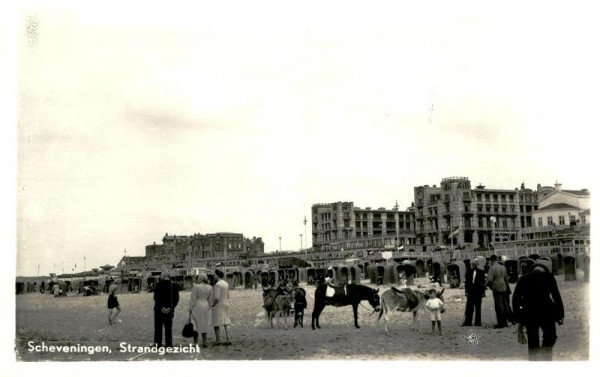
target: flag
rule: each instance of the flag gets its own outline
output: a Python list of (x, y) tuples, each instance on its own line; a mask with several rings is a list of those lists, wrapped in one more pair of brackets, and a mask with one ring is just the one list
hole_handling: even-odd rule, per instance
[(452, 237), (458, 234), (459, 232), (459, 227), (457, 227), (450, 233), (449, 237)]
[(398, 251), (402, 251), (404, 249), (404, 245), (400, 245), (402, 246), (398, 247)]

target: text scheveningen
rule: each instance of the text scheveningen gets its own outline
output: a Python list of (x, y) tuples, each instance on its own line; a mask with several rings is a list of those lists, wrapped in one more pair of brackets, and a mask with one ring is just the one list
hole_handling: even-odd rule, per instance
[(28, 351), (32, 353), (34, 352), (43, 353), (86, 353), (90, 355), (97, 353), (112, 353), (111, 349), (107, 346), (91, 346), (78, 344), (74, 345), (48, 345), (44, 342), (38, 344), (32, 340), (27, 343)]

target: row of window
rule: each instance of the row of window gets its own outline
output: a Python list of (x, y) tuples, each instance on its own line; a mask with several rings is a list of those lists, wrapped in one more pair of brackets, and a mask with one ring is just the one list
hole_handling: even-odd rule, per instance
[[(538, 217), (537, 220), (537, 225), (540, 227), (545, 226), (543, 225), (550, 226), (555, 225), (554, 218), (553, 216), (547, 216), (546, 220), (546, 224), (544, 224), (543, 217)], [(558, 218), (558, 225), (568, 225), (566, 222), (566, 217), (563, 215), (559, 215)], [(572, 215), (569, 215), (569, 224), (572, 224), (577, 222), (576, 216)], [(580, 217), (581, 224), (584, 225), (588, 222), (587, 221), (585, 214)]]

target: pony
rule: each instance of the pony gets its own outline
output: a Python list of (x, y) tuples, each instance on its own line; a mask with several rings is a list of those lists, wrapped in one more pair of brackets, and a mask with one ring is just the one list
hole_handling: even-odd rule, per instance
[[(378, 293), (379, 289), (374, 289), (367, 286), (355, 284), (347, 284), (340, 286), (332, 286), (328, 284), (319, 284), (315, 290), (314, 307), (312, 314), (312, 321), (311, 325), (312, 329), (320, 328), (319, 321), (319, 317), (326, 305), (336, 306), (337, 307), (351, 305), (353, 309), (354, 319), (354, 324), (356, 328), (361, 328), (358, 324), (358, 314), (357, 309), (360, 301), (367, 300), (377, 313), (380, 309), (380, 299)], [(335, 289), (335, 293), (329, 298), (326, 293), (328, 287)]]
[(304, 310), (307, 306), (306, 296), (306, 292), (303, 288), (297, 287), (293, 291), (294, 302), (293, 306), (294, 312), (294, 327), (298, 326), (303, 327)]
[(385, 334), (389, 336), (388, 325), (392, 312), (398, 311), (403, 312), (409, 312), (413, 314), (413, 331), (418, 331), (418, 319), (419, 311), (425, 311), (425, 305), (428, 299), (434, 295), (444, 302), (443, 293), (445, 289), (443, 289), (439, 292), (432, 290), (425, 292), (408, 288), (403, 288), (399, 289), (391, 286), (391, 289), (385, 291), (381, 296), (381, 310), (378, 318), (378, 322), (383, 316)]

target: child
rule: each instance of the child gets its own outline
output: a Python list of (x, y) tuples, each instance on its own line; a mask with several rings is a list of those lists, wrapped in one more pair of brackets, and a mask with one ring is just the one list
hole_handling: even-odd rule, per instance
[(431, 289), (428, 293), (429, 293), (429, 298), (425, 304), (425, 308), (430, 311), (430, 315), (432, 327), (431, 335), (435, 334), (435, 329), (436, 321), (438, 327), (439, 335), (442, 335), (441, 320), (441, 314), (444, 310), (444, 304), (442, 300), (437, 297), (437, 293), (435, 289)]

